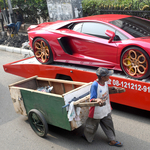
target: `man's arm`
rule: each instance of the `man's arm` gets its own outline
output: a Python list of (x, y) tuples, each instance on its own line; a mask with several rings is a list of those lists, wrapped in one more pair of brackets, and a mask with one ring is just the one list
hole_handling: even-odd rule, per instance
[(100, 104), (98, 105), (100, 105), (106, 101), (107, 100), (102, 100), (101, 98), (97, 98), (97, 93), (98, 83), (96, 82), (92, 84), (90, 92), (90, 102), (96, 102)]
[(112, 86), (114, 87), (109, 87), (109, 94), (122, 93), (126, 91), (125, 88), (116, 87)]
[(105, 101), (99, 98), (97, 98), (97, 93), (98, 83), (96, 82), (94, 82), (91, 87), (90, 92), (90, 102), (95, 102), (99, 103), (99, 106), (103, 106)]

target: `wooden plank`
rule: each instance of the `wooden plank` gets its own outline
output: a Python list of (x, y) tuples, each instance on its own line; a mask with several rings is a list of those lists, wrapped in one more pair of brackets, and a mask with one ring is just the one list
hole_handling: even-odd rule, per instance
[(75, 89), (74, 83), (73, 85), (72, 83), (72, 88)]
[(38, 82), (36, 79), (36, 89), (39, 87)]
[(77, 88), (66, 93), (62, 95), (64, 98), (65, 95), (73, 92), (83, 88), (93, 83), (91, 82), (89, 83), (87, 83)]
[(100, 105), (96, 102), (83, 102), (85, 103), (80, 103), (75, 106), (79, 107), (87, 107), (98, 106)]
[(65, 93), (65, 88), (63, 83), (61, 83), (61, 88), (62, 86), (63, 93)]
[(12, 86), (12, 87), (17, 89), (24, 90), (32, 92), (41, 93), (47, 95), (49, 95), (57, 97), (62, 97), (62, 95), (55, 94), (53, 93), (49, 93), (36, 90), (30, 89), (19, 87)]
[(87, 84), (85, 82), (81, 82), (71, 81), (65, 80), (55, 79), (47, 78), (37, 77), (37, 80), (50, 81), (62, 83), (65, 83), (78, 85), (82, 85)]
[(14, 108), (16, 112), (17, 113), (18, 113), (22, 115), (27, 115), (23, 100), (20, 92), (20, 89), (12, 86), (10, 88), (10, 93), (11, 97), (14, 107)]
[(41, 81), (37, 80), (39, 87), (44, 87), (49, 85), (48, 81), (43, 81), (39, 80)]
[[(52, 87), (53, 86), (51, 82), (52, 81), (48, 81), (50, 87)], [(51, 93), (55, 93), (54, 86), (53, 89), (52, 88)]]
[(37, 86), (36, 79), (34, 79), (21, 83), (14, 85), (17, 87), (21, 87), (29, 89), (33, 89), (36, 90), (37, 88)]
[(51, 87), (52, 85), (52, 84), (49, 80), (48, 83)]
[(74, 102), (74, 105), (78, 105), (80, 103), (90, 99), (90, 94)]
[(8, 87), (13, 86), (17, 84), (23, 83), (29, 81), (38, 77), (39, 76), (35, 76), (28, 78), (17, 82), (9, 85), (10, 86)]
[(64, 94), (72, 90), (73, 90), (72, 85), (73, 84), (64, 83), (65, 91), (66, 92), (62, 94)]
[(62, 88), (61, 89), (61, 84), (63, 83), (56, 82), (52, 82), (54, 91), (55, 91), (55, 95), (56, 94), (62, 95), (64, 92)]
[(75, 89), (81, 86), (82, 85), (74, 85), (74, 89)]

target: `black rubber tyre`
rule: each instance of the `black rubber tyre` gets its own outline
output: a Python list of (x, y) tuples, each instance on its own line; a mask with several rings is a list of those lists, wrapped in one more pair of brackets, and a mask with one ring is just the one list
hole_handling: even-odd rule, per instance
[(147, 53), (142, 49), (138, 47), (131, 47), (129, 48), (128, 48), (122, 53), (121, 58), (121, 67), (125, 74), (131, 78), (136, 79), (142, 79), (147, 78), (150, 74), (150, 59)]
[(41, 137), (45, 137), (47, 135), (48, 131), (48, 126), (46, 121), (42, 113), (39, 111), (35, 109), (33, 109), (29, 111), (28, 117), (30, 125), (36, 134)]
[(36, 58), (40, 63), (45, 64), (49, 64), (53, 62), (53, 54), (49, 44), (48, 43), (45, 39), (41, 38), (36, 38), (34, 41), (32, 47), (33, 45), (33, 51)]

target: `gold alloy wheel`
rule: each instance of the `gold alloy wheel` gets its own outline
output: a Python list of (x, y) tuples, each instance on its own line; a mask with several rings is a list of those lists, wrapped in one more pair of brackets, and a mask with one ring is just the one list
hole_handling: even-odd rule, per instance
[(38, 50), (35, 52), (35, 56), (37, 59), (41, 59), (42, 63), (45, 63), (49, 58), (49, 51), (48, 47), (45, 43), (44, 41), (36, 41), (35, 44), (35, 48)]
[(130, 52), (129, 50), (127, 54), (123, 59), (123, 65), (127, 67), (128, 71), (128, 74), (131, 76), (138, 76), (142, 75), (146, 73), (146, 70), (148, 66), (146, 59), (146, 58), (143, 54), (142, 52), (134, 50), (130, 50)]

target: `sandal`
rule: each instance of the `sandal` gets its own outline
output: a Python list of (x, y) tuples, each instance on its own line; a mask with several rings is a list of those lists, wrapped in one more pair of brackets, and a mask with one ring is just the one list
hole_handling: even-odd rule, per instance
[(110, 146), (114, 146), (121, 147), (123, 146), (123, 143), (116, 141), (116, 143), (115, 144), (111, 144), (111, 141), (109, 144)]

